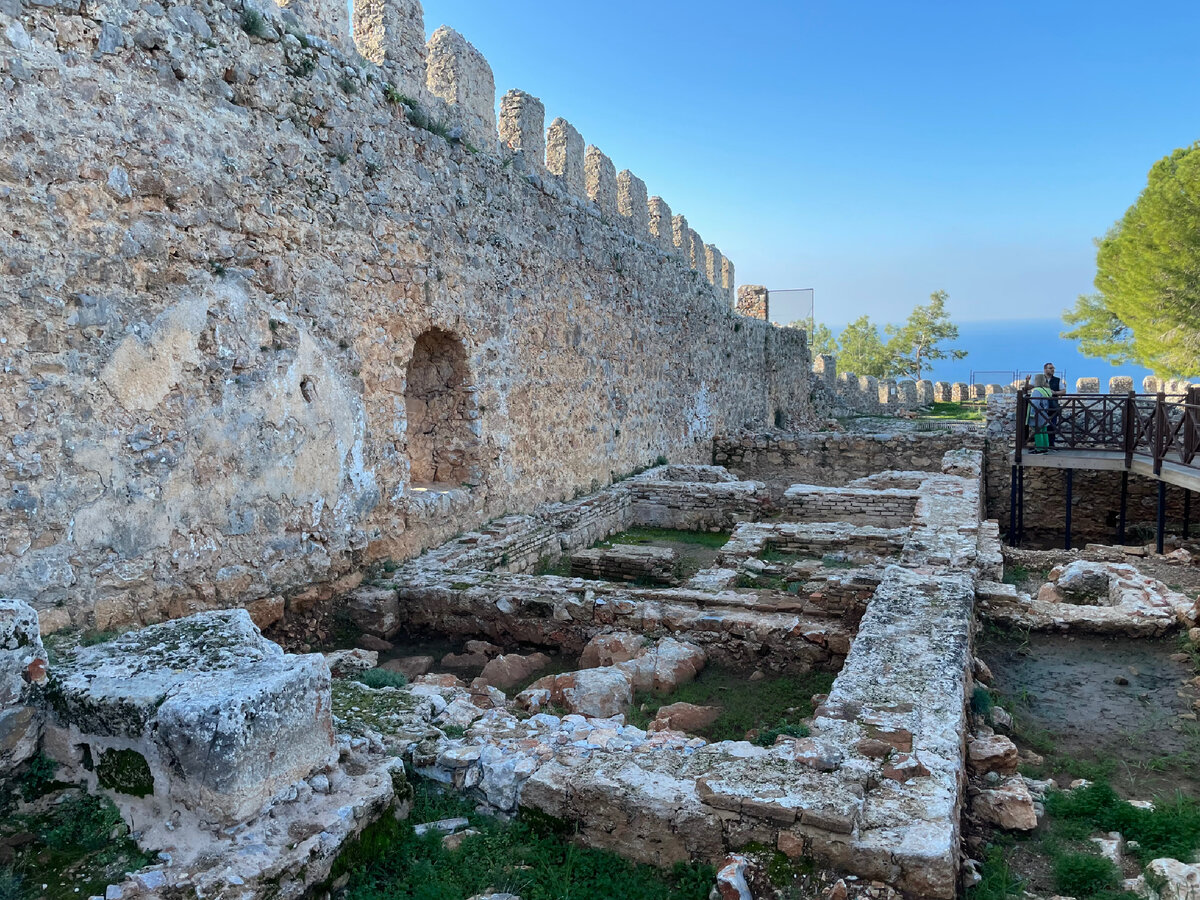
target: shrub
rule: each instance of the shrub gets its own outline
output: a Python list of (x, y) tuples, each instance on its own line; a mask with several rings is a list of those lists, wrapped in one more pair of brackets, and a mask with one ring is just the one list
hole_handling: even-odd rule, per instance
[(241, 21), (242, 30), (247, 34), (253, 37), (263, 37), (266, 33), (266, 21), (263, 15), (258, 11), (247, 6), (242, 12)]
[(362, 671), (354, 675), (352, 679), (374, 689), (389, 688), (401, 688), (408, 684), (407, 676), (400, 672), (375, 668)]
[(780, 721), (773, 727), (762, 730), (754, 741), (757, 745), (767, 747), (773, 746), (778, 738), (782, 736), (799, 737), (807, 737), (810, 733), (809, 729), (803, 724), (791, 724), (785, 721)]
[(1056, 887), (1060, 894), (1075, 897), (1087, 897), (1117, 886), (1119, 873), (1114, 863), (1106, 857), (1084, 853), (1067, 853), (1060, 856), (1054, 863), (1054, 875)]

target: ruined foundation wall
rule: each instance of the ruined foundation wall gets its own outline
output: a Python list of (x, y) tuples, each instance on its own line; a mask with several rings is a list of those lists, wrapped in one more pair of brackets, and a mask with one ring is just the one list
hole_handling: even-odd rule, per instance
[[(261, 20), (223, 2), (25, 5), (15, 0), (0, 7), (0, 195), (6, 223), (0, 238), (1, 422), (0, 593), (33, 599), (47, 629), (90, 624), (98, 603), (109, 627), (218, 607), (272, 600), (300, 584), (334, 578), (374, 558), (404, 558), (491, 518), (586, 493), (657, 458), (708, 462), (713, 434), (807, 417), (809, 359), (803, 333), (736, 316), (732, 309), (732, 266), (715, 252), (668, 244), (651, 228), (651, 211), (666, 207), (626, 170), (610, 185), (607, 160), (591, 152), (593, 178), (585, 180), (579, 135), (563, 121), (546, 144), (536, 99), (514, 94), (503, 108), (498, 140), (487, 62), (454, 32), (438, 31), (421, 60), (417, 3), (377, 3), (355, 24), (365, 51), (382, 69), (353, 54), (341, 29), (322, 40), (310, 20), (264, 7)], [(459, 481), (427, 495), (413, 492), (409, 470), (417, 450), (425, 476)], [(407, 389), (418, 339), (431, 334), (419, 355), (419, 397)], [(408, 434), (410, 416), (429, 424), (420, 436)], [(453, 420), (442, 430), (430, 410)]]
[(836, 486), (886, 470), (939, 471), (944, 453), (958, 449), (983, 449), (982, 432), (972, 430), (937, 433), (900, 433), (880, 435), (847, 434), (830, 432), (789, 434), (776, 433), (736, 435), (718, 438), (714, 443), (713, 460), (715, 465), (725, 466), (741, 477), (760, 479), (778, 487), (797, 483)]

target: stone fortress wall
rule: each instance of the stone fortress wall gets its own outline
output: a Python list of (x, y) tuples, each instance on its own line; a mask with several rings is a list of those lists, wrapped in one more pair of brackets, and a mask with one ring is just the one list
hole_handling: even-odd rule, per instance
[(528, 93), (508, 92), (498, 106), (487, 61), (456, 32), (440, 28), (427, 43), (417, 0), (371, 0), (355, 4), (354, 42), (342, 4), (298, 1), (283, 10), (257, 0), (102, 0), (0, 0), (0, 353), (1, 487), (0, 594), (32, 599), (45, 628), (142, 624), (213, 607), (245, 605), (262, 627), (280, 616), (289, 590), (312, 582), (345, 591), (370, 559), (405, 558), (492, 518), (588, 493), (665, 455), (673, 462), (709, 462), (713, 435), (782, 421), (802, 426), (810, 415), (810, 361), (804, 333), (739, 316), (733, 308), (734, 265), (628, 171), (620, 171), (562, 118), (545, 127), (542, 104)]

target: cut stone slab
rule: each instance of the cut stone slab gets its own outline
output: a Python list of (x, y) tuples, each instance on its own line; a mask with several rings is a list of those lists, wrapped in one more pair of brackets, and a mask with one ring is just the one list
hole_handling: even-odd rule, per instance
[[(257, 814), (277, 792), (336, 759), (330, 704), (330, 671), (322, 655), (287, 656), (279, 646), (263, 638), (245, 609), (203, 613), (126, 634), (111, 642), (83, 649), (54, 672), (50, 684), (58, 724), (70, 731), (72, 745), (87, 744), (94, 760), (108, 750), (140, 756), (151, 781), (145, 786), (166, 814), (177, 803), (218, 824), (242, 822)], [(97, 775), (99, 787), (110, 787), (120, 794), (135, 794), (118, 784), (107, 784)]]

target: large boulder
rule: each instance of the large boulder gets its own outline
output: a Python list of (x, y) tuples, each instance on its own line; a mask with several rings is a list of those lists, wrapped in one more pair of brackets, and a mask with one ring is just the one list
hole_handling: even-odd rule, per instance
[(543, 677), (517, 696), (517, 703), (534, 712), (546, 704), (559, 707), (571, 713), (598, 718), (605, 718), (625, 713), (632, 703), (632, 690), (629, 678), (616, 667), (602, 667)]
[(393, 589), (374, 587), (360, 587), (346, 597), (346, 611), (352, 622), (363, 632), (385, 640), (393, 637), (400, 629), (401, 625), (399, 603), (397, 592)]
[(539, 652), (528, 655), (509, 654), (498, 656), (488, 662), (483, 668), (481, 676), (489, 685), (506, 689), (527, 681), (531, 676), (547, 667), (551, 661), (549, 655)]
[(668, 693), (680, 685), (694, 680), (706, 663), (706, 654), (699, 646), (670, 638), (663, 638), (651, 647), (644, 647), (636, 657), (627, 661), (617, 663), (614, 667), (623, 671), (629, 678), (635, 691), (647, 691), (652, 690)]
[(657, 712), (655, 718), (648, 726), (648, 731), (679, 731), (689, 733), (695, 733), (716, 721), (722, 711), (721, 707), (711, 706), (702, 706), (684, 702), (679, 702), (660, 707)]
[(41, 721), (40, 715), (32, 704), (34, 688), (47, 680), (48, 659), (40, 637), (38, 615), (34, 608), (22, 600), (2, 598), (0, 602), (0, 772), (5, 772), (33, 756), (37, 751)]
[(597, 634), (585, 646), (580, 657), (580, 667), (585, 669), (612, 665), (634, 659), (646, 649), (648, 643), (644, 635), (628, 632)]
[(211, 823), (232, 824), (252, 818), (281, 790), (336, 760), (331, 714), (330, 671), (321, 654), (289, 655), (262, 636), (245, 609), (203, 613), (126, 634), (111, 642), (83, 649), (52, 672), (50, 688), (58, 727), (66, 732), (54, 746), (86, 747), (86, 758), (98, 762), (86, 776), (97, 786), (127, 797), (150, 797), (151, 813), (167, 818), (179, 804)]

